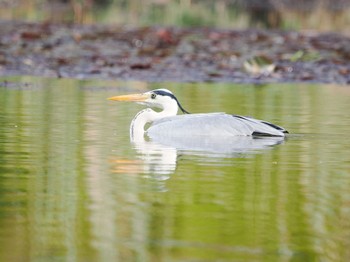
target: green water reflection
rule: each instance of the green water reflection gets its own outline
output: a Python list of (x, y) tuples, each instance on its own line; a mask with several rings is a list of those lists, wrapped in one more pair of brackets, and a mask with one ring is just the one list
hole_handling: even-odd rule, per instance
[(293, 133), (285, 142), (265, 150), (233, 156), (212, 155), (205, 152), (189, 151), (149, 144), (142, 148), (130, 144), (128, 130), (131, 119), (142, 106), (110, 102), (105, 99), (112, 95), (158, 88), (163, 84), (125, 83), (97, 81), (59, 80), (21, 77), (1, 79), (0, 96), (0, 261), (141, 261), (208, 260), (233, 261), (238, 260), (257, 261), (348, 261), (350, 240), (350, 162), (349, 157), (350, 141), (349, 128), (350, 90), (348, 86), (296, 85), (277, 85), (259, 86), (224, 84), (167, 84), (187, 109), (193, 112), (223, 111), (253, 116), (271, 121), (286, 127)]

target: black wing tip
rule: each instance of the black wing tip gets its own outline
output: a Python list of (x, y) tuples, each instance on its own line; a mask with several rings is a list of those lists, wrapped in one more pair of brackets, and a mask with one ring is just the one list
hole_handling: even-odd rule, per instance
[(252, 133), (252, 136), (257, 137), (284, 137), (281, 135), (276, 135), (268, 133), (261, 132), (255, 131)]
[(278, 130), (282, 132), (286, 131), (289, 132), (283, 128), (279, 126), (266, 121), (261, 121), (261, 123), (265, 124)]
[[(261, 120), (257, 120), (264, 124), (269, 126), (283, 133), (288, 134), (290, 133), (285, 129), (282, 127), (271, 123), (266, 121)], [(235, 114), (231, 115), (234, 116), (234, 117), (246, 120), (249, 120), (250, 117), (246, 117), (238, 115), (233, 115)]]

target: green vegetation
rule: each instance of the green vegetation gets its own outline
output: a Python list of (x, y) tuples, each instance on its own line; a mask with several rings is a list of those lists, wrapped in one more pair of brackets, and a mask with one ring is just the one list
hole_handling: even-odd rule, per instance
[(271, 1), (205, 1), (183, 0), (148, 0), (144, 1), (136, 0), (127, 1), (123, 0), (90, 1), (75, 0), (71, 1), (19, 0), (17, 1), (0, 1), (0, 16), (4, 19), (16, 19), (34, 21), (89, 23), (127, 24), (136, 26), (145, 25), (198, 26), (212, 26), (230, 28), (246, 28), (251, 27), (293, 29), (311, 29), (323, 31), (333, 31), (349, 33), (350, 13), (350, 5), (346, 2), (332, 1), (328, 0), (320, 1), (295, 1), (291, 4), (285, 3), (275, 4)]

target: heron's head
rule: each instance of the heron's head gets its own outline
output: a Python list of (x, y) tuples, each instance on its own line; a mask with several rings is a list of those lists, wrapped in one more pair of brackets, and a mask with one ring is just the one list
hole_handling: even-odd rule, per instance
[(166, 89), (158, 89), (147, 92), (138, 94), (136, 94), (125, 95), (110, 97), (109, 100), (118, 101), (127, 101), (136, 102), (150, 107), (154, 107), (158, 108), (165, 109), (170, 105), (176, 103), (183, 113), (188, 113), (180, 104), (177, 99), (173, 94), (172, 92)]

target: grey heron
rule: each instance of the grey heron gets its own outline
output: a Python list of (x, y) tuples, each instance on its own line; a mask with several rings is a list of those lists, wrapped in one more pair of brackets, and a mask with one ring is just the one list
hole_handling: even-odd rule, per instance
[[(118, 101), (130, 101), (145, 105), (149, 107), (163, 109), (158, 112), (151, 109), (147, 108), (137, 113), (131, 123), (130, 130), (130, 136), (132, 141), (144, 139), (144, 133), (150, 137), (159, 136), (171, 136), (175, 137), (184, 136), (188, 137), (201, 136), (218, 136), (222, 137), (239, 136), (273, 136), (284, 137), (288, 131), (282, 127), (276, 125), (265, 121), (256, 119), (249, 117), (237, 115), (232, 115), (224, 113), (207, 113), (191, 114), (183, 108), (172, 92), (166, 89), (156, 89), (145, 93), (115, 96), (108, 98), (109, 100)], [(185, 114), (177, 116), (178, 108)], [(152, 123), (149, 128), (145, 130), (146, 123)]]

